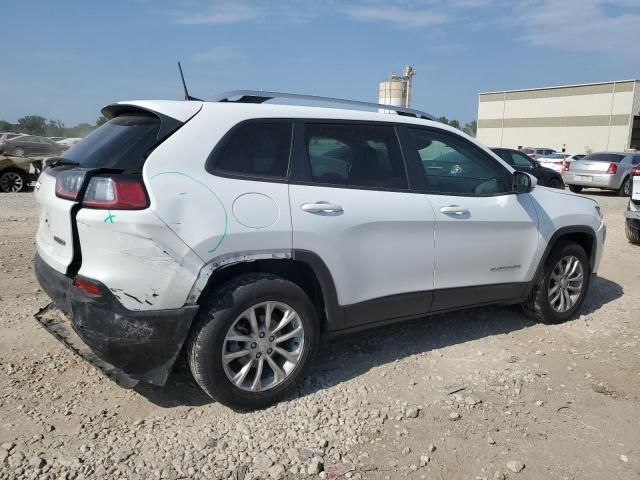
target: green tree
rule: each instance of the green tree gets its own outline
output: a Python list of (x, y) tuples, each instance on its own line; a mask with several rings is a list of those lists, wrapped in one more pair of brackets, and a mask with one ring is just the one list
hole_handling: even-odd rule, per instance
[(438, 118), (437, 117), (437, 122), (438, 121), (444, 124), (449, 125), (449, 121), (446, 116), (442, 116)]
[(64, 136), (65, 128), (64, 124), (59, 120), (49, 120), (46, 126), (44, 135), (48, 137), (59, 136)]
[(477, 120), (472, 120), (474, 121), (468, 122), (466, 123), (463, 129), (464, 132), (469, 135), (474, 137), (476, 136), (477, 128)]
[(16, 125), (12, 124), (9, 122), (2, 120), (0, 120), (0, 132), (16, 131)]
[(98, 127), (107, 122), (109, 120), (103, 115), (101, 115), (97, 118), (96, 123), (96, 127)]
[(449, 123), (449, 125), (453, 127), (453, 128), (460, 129), (460, 124), (458, 120), (452, 119)]
[(47, 120), (46, 118), (38, 115), (29, 115), (18, 119), (18, 128), (19, 132), (24, 133), (35, 135), (44, 135), (46, 126)]

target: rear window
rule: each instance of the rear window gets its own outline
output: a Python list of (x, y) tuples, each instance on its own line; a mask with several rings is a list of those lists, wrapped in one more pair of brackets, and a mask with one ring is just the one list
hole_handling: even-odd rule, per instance
[(64, 158), (78, 163), (82, 168), (111, 168), (139, 172), (142, 168), (148, 151), (157, 143), (161, 122), (159, 118), (151, 114), (140, 114), (121, 115), (110, 120), (95, 130), (82, 140), (64, 153)]
[(586, 156), (581, 159), (587, 161), (595, 161), (610, 162), (619, 163), (624, 157), (624, 155), (605, 153), (597, 153), (591, 154)]
[(287, 120), (266, 120), (262, 121), (252, 121), (237, 128), (225, 142), (220, 150), (214, 150), (215, 172), (224, 175), (256, 177), (268, 177), (282, 179), (286, 178), (290, 155), (292, 132), (292, 122)]

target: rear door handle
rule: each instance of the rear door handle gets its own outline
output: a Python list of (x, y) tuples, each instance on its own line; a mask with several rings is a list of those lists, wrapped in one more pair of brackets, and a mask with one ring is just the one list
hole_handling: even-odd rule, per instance
[(467, 208), (456, 205), (451, 205), (447, 206), (444, 206), (440, 208), (440, 212), (446, 214), (462, 215), (466, 215), (470, 213), (468, 208), (467, 210)]
[(342, 206), (336, 204), (332, 204), (327, 202), (316, 202), (314, 203), (306, 203), (301, 205), (302, 210), (309, 213), (341, 213), (344, 211)]

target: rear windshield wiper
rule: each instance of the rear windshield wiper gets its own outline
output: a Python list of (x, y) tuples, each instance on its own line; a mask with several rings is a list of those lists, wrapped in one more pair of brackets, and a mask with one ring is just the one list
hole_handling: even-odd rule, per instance
[(79, 162), (63, 158), (64, 157), (54, 157), (49, 159), (45, 162), (45, 166), (51, 168), (58, 166), (79, 166), (80, 164)]

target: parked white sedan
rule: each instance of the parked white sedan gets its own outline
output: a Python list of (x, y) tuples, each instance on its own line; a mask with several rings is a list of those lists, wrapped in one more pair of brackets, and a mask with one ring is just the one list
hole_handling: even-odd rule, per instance
[(558, 152), (537, 158), (537, 160), (541, 166), (552, 169), (560, 173), (564, 172), (563, 166), (566, 162), (570, 163), (570, 162), (581, 159), (586, 155), (582, 154), (574, 154), (563, 152)]

